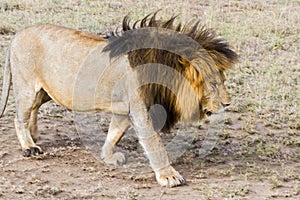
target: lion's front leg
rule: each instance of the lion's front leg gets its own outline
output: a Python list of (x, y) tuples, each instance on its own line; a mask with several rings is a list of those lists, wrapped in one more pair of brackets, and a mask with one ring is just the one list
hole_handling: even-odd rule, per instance
[(144, 137), (146, 136), (139, 137), (139, 141), (140, 143), (143, 147), (150, 162), (150, 164), (155, 173), (156, 177), (157, 180), (160, 185), (170, 187), (178, 186), (184, 184), (185, 182), (184, 178), (170, 165), (169, 161), (168, 156), (163, 143), (159, 134), (154, 132), (148, 136)]
[(140, 143), (144, 149), (145, 153), (150, 161), (150, 164), (155, 173), (158, 183), (163, 186), (172, 187), (176, 186), (181, 185), (185, 182), (184, 178), (171, 166), (169, 161), (168, 156), (163, 143), (160, 136), (154, 129), (150, 118), (145, 105), (143, 101), (138, 97), (131, 99), (130, 115), (135, 129)]
[(116, 145), (129, 127), (131, 123), (127, 115), (113, 115), (109, 128), (107, 137), (103, 146), (102, 149), (101, 157), (105, 163), (110, 164), (116, 165), (120, 164), (124, 164), (126, 160), (124, 154), (120, 152), (115, 152), (114, 150)]

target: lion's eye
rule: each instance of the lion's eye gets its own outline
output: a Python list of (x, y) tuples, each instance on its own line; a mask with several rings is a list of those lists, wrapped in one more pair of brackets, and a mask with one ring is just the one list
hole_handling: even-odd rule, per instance
[(215, 81), (213, 84), (212, 82), (212, 86), (214, 89), (218, 89), (218, 85)]

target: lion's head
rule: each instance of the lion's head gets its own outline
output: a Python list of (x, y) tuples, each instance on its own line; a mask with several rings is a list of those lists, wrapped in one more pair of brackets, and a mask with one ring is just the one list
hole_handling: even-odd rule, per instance
[(223, 109), (231, 104), (231, 100), (229, 95), (224, 84), (225, 80), (225, 76), (224, 72), (221, 72), (221, 76), (217, 78), (210, 82), (204, 84), (203, 90), (202, 107), (203, 112), (208, 116), (212, 114), (217, 113), (221, 111), (223, 111)]
[[(111, 35), (109, 38), (110, 42), (104, 49), (104, 51), (110, 51), (110, 56), (113, 57), (123, 54), (127, 54), (131, 67), (136, 70), (139, 76), (141, 84), (139, 90), (149, 110), (154, 104), (159, 104), (163, 106), (165, 110), (166, 118), (163, 128), (165, 130), (171, 128), (178, 120), (189, 121), (193, 121), (218, 112), (230, 104), (230, 98), (224, 84), (225, 79), (225, 71), (231, 68), (233, 64), (237, 61), (237, 55), (224, 40), (216, 37), (213, 31), (200, 26), (199, 23), (191, 23), (174, 25), (175, 17), (165, 21), (156, 20), (156, 12), (150, 18), (150, 14), (140, 21), (136, 21), (131, 28), (129, 18), (125, 17), (123, 21), (123, 33), (120, 35)], [(151, 113), (154, 126), (156, 122), (161, 123), (163, 112), (158, 110)]]
[(199, 99), (201, 111), (200, 118), (201, 120), (205, 115), (209, 116), (212, 114), (217, 113), (223, 110), (223, 109), (231, 104), (231, 100), (229, 95), (224, 84), (226, 79), (225, 71), (220, 68), (213, 68), (213, 66), (206, 66), (210, 64), (209, 63), (213, 64), (213, 60), (205, 60), (200, 56), (191, 62), (185, 61), (181, 61), (181, 64), (185, 66), (185, 76), (193, 88), (197, 95)]

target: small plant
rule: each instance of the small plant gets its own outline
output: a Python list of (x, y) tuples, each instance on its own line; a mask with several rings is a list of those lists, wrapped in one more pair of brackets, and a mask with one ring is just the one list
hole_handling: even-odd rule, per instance
[(273, 174), (275, 175), (272, 175), (270, 180), (273, 187), (273, 188), (277, 188), (282, 186), (282, 184), (280, 180), (279, 181), (279, 176), (277, 174)]

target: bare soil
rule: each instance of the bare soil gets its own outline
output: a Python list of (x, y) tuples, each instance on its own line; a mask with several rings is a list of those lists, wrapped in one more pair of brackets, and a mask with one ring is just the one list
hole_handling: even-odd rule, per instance
[[(12, 121), (14, 112), (11, 105), (6, 115), (1, 121), (0, 177), (0, 198), (7, 199), (116, 199), (181, 199), (185, 197), (193, 199), (299, 199), (299, 161), (295, 147), (285, 148), (281, 150), (269, 150), (271, 155), (259, 155), (251, 150), (260, 143), (269, 143), (266, 138), (257, 137), (254, 132), (251, 137), (244, 140), (243, 135), (249, 134), (241, 129), (242, 125), (240, 119), (244, 114), (230, 113), (232, 121), (225, 125), (226, 134), (220, 135), (218, 143), (206, 157), (199, 156), (199, 150), (204, 142), (207, 129), (204, 124), (201, 128), (195, 126), (185, 129), (179, 126), (177, 127), (186, 131), (193, 131), (197, 136), (189, 146), (187, 151), (172, 164), (186, 179), (188, 184), (175, 188), (163, 188), (158, 185), (134, 133), (131, 129), (120, 143), (119, 148), (127, 155), (127, 163), (123, 166), (108, 166), (100, 161), (98, 152), (88, 149), (89, 145), (82, 140), (82, 135), (77, 133), (72, 113), (58, 106), (54, 103), (49, 103), (41, 109), (40, 120), (41, 140), (37, 143), (45, 150), (45, 155), (29, 158), (23, 157), (15, 133)], [(254, 131), (265, 134), (281, 134), (284, 130), (276, 130), (258, 126)], [(110, 114), (101, 114), (100, 131), (107, 131)], [(165, 143), (175, 135), (170, 133), (163, 136)]]

